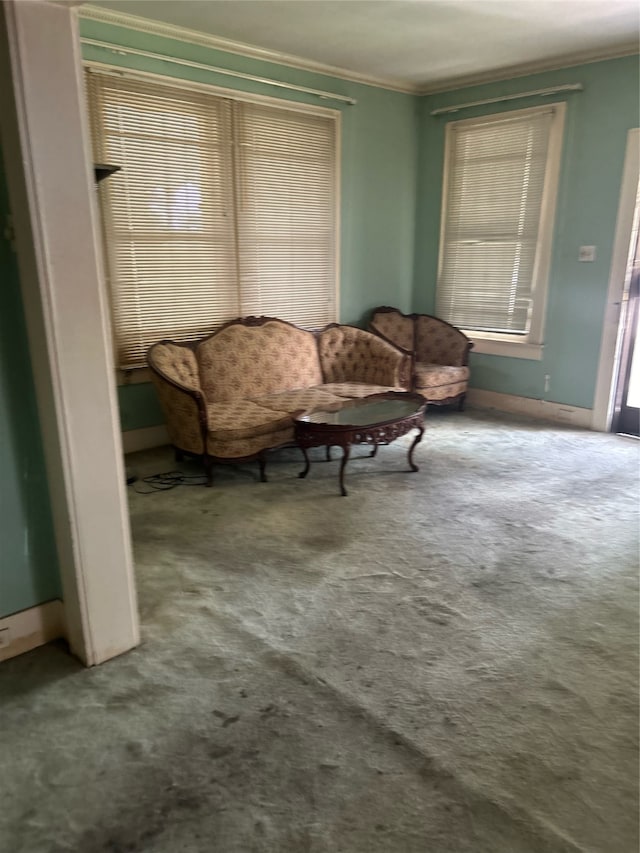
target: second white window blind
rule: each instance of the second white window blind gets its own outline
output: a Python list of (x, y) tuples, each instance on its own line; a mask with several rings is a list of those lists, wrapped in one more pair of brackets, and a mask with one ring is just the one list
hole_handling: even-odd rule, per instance
[(517, 116), (500, 119), (454, 122), (448, 128), (448, 164), (441, 259), (437, 295), (437, 314), (453, 324), (464, 329), (502, 334), (525, 335), (529, 332), (547, 165), (550, 134), (554, 112), (553, 108), (527, 110)]

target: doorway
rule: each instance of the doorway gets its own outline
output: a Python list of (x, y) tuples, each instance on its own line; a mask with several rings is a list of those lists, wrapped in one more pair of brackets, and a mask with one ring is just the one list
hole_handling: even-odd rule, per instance
[(635, 245), (631, 262), (629, 286), (624, 295), (621, 314), (620, 341), (620, 357), (612, 423), (612, 432), (640, 436), (640, 346), (638, 346), (638, 332), (640, 317), (640, 244), (637, 227), (634, 234)]
[(640, 393), (640, 347), (638, 329), (640, 312), (639, 279), (640, 247), (638, 243), (640, 216), (640, 127), (628, 132), (606, 305), (605, 309), (598, 370), (592, 417), (592, 429), (605, 432), (617, 432), (638, 436)]

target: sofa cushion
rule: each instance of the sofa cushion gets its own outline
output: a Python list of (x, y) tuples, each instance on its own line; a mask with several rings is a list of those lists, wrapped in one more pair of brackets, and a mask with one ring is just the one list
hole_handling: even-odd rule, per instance
[(467, 391), (467, 381), (464, 382), (420, 388), (416, 388), (416, 392), (422, 395), (427, 401), (432, 402), (441, 401), (451, 397), (457, 397)]
[(273, 320), (260, 325), (247, 326), (241, 323), (233, 323), (199, 344), (196, 350), (202, 388), (209, 402), (246, 399), (281, 391), (298, 389), (320, 384), (322, 377), (314, 334), (281, 321)]
[(225, 459), (234, 459), (252, 456), (261, 451), (294, 443), (294, 436), (293, 425), (286, 428), (252, 437), (240, 439), (222, 440), (209, 435), (207, 439), (207, 453), (214, 457)]
[(219, 403), (211, 403), (207, 405), (208, 436), (225, 441), (249, 438), (278, 431), (289, 427), (293, 424), (287, 414), (266, 409), (248, 400), (238, 400)]
[(405, 391), (406, 389), (400, 386), (394, 387), (364, 383), (354, 382), (344, 382), (342, 383), (330, 383), (319, 386), (318, 390), (334, 395), (339, 398), (362, 398), (370, 395), (392, 391)]
[(414, 365), (414, 380), (415, 386), (418, 391), (423, 388), (432, 388), (444, 385), (449, 385), (453, 383), (466, 382), (469, 377), (469, 368), (419, 362)]
[(254, 398), (253, 402), (263, 407), (273, 411), (293, 413), (297, 411), (318, 411), (333, 403), (341, 402), (341, 396), (336, 396), (332, 393), (328, 393), (322, 388), (311, 388), (293, 391), (287, 391)]

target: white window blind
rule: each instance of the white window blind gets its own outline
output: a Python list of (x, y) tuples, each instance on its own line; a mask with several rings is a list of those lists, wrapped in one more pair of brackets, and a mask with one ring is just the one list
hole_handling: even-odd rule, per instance
[(453, 324), (468, 330), (525, 337), (530, 332), (541, 246), (541, 226), (549, 161), (550, 140), (555, 108), (520, 110), (517, 116), (450, 123), (448, 127), (447, 173), (445, 179), (444, 219), (437, 296), (437, 314)]
[(184, 342), (199, 337), (238, 315), (271, 314), (308, 326), (321, 326), (335, 319), (336, 139), (334, 117), (234, 101), (204, 92), (91, 71), (87, 75), (95, 161), (118, 165), (122, 169), (101, 185), (104, 234), (118, 366), (127, 368), (144, 365), (147, 347), (165, 337)]

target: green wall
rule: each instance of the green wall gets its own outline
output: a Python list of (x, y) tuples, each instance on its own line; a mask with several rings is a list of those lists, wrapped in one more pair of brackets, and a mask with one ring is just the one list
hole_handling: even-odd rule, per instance
[[(0, 234), (0, 560), (0, 618), (61, 596), (61, 589), (35, 395), (16, 260), (8, 241)], [(9, 210), (2, 162), (0, 157), (0, 229), (4, 228), (5, 218)]]
[[(204, 47), (88, 20), (81, 20), (81, 35), (86, 37), (318, 89), (357, 98), (357, 105), (351, 106), (233, 78), (211, 72), (140, 57), (122, 55), (90, 45), (83, 46), (83, 58), (131, 68), (289, 100), (339, 108), (341, 113), (341, 210), (340, 261), (341, 265), (340, 322), (361, 324), (375, 305), (390, 303), (411, 311), (413, 291), (414, 225), (416, 204), (418, 140), (418, 99), (412, 96), (219, 51)], [(120, 387), (119, 392), (122, 429), (140, 428), (163, 422), (150, 385), (138, 384)]]
[[(564, 99), (568, 104), (547, 307), (544, 356), (542, 362), (471, 353), (472, 387), (589, 408), (593, 403), (623, 164), (628, 130), (639, 126), (639, 79), (638, 56), (632, 56), (428, 96), (422, 99), (419, 135), (419, 186), (416, 222), (416, 258), (413, 303), (417, 311), (433, 311), (438, 257), (445, 121), (500, 112)], [(440, 107), (568, 83), (582, 83), (585, 91), (545, 98), (538, 97), (470, 109), (447, 116), (432, 117), (429, 112)], [(578, 262), (579, 245), (597, 245), (595, 263)], [(544, 374), (550, 374), (550, 392), (544, 393)]]
[[(543, 361), (472, 354), (472, 383), (473, 387), (590, 408), (593, 401), (627, 130), (638, 125), (638, 56), (587, 64), (419, 98), (115, 26), (81, 19), (81, 33), (85, 37), (352, 96), (359, 102), (353, 107), (326, 102), (340, 109), (342, 117), (341, 276), (340, 321), (362, 325), (370, 309), (379, 304), (393, 304), (404, 310), (433, 311), (438, 255), (445, 117), (430, 117), (430, 111), (438, 107), (567, 83), (582, 82), (585, 91), (553, 98), (568, 102), (547, 307)], [(85, 44), (84, 58), (129, 68), (298, 101), (318, 103), (318, 99), (159, 60), (124, 55)], [(152, 387), (147, 384), (134, 384), (118, 389), (123, 430), (152, 426), (163, 421)], [(486, 114), (548, 102), (542, 97), (466, 110), (455, 118)], [(579, 245), (597, 245), (597, 256), (594, 264), (577, 261)], [(550, 375), (550, 392), (544, 393), (544, 375)]]

